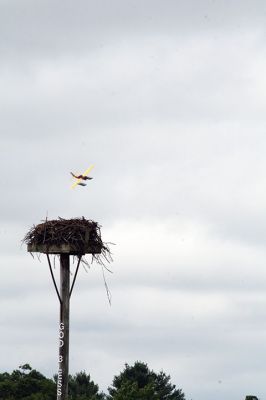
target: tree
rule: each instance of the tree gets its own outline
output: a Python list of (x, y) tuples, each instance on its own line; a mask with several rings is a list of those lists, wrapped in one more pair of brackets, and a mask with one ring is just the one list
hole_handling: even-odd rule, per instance
[(132, 367), (126, 364), (124, 369), (119, 375), (114, 377), (112, 387), (108, 388), (109, 395), (108, 400), (185, 400), (185, 396), (181, 389), (176, 389), (176, 386), (170, 383), (171, 378), (162, 371), (158, 374), (148, 368), (147, 364), (137, 361)]
[(95, 382), (91, 380), (90, 375), (85, 374), (85, 371), (82, 371), (73, 376), (69, 375), (69, 399), (72, 400), (103, 400), (105, 397), (103, 393), (99, 393), (99, 389), (98, 385), (94, 383)]
[(56, 400), (56, 385), (52, 380), (45, 378), (42, 374), (37, 371), (32, 369), (28, 364), (24, 364), (26, 365), (20, 366), (18, 370), (14, 370), (11, 374), (7, 373), (0, 374), (0, 400)]
[[(10, 374), (7, 372), (0, 374), (0, 400), (56, 400), (56, 375), (54, 380), (48, 379), (39, 372), (34, 369), (33, 370), (29, 364), (24, 364)], [(99, 387), (91, 380), (90, 375), (86, 375), (86, 373), (82, 371), (73, 376), (69, 375), (69, 400), (105, 400), (105, 395), (99, 392)]]
[[(181, 389), (177, 389), (170, 381), (170, 376), (166, 375), (163, 371), (156, 373), (148, 368), (147, 364), (137, 361), (132, 367), (125, 363), (125, 368), (119, 375), (114, 377), (112, 387), (108, 388), (109, 396), (99, 391), (99, 387), (94, 382), (89, 375), (82, 371), (74, 375), (69, 375), (69, 400), (185, 400), (185, 396)], [(56, 400), (56, 375), (53, 380), (47, 378), (28, 364), (24, 364), (11, 373), (0, 373), (0, 400)], [(246, 400), (256, 400), (254, 398)]]
[(20, 368), (23, 372), (30, 371), (32, 370), (31, 366), (27, 363), (25, 364), (24, 364), (20, 366), (19, 365), (19, 370)]

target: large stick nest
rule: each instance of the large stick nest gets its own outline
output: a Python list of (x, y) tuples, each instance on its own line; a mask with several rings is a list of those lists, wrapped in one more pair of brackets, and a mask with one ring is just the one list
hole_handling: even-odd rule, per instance
[[(37, 246), (39, 245), (47, 247), (47, 253), (49, 253), (49, 247), (54, 246), (69, 245), (76, 249), (75, 254), (84, 254), (84, 250), (86, 246), (90, 246), (92, 255), (98, 262), (102, 263), (101, 256), (108, 262), (111, 260), (111, 254), (107, 243), (102, 242), (100, 226), (97, 222), (83, 218), (65, 219), (59, 217), (57, 220), (46, 220), (39, 224), (32, 227), (24, 237), (23, 242), (29, 246)], [(97, 249), (94, 253), (93, 249)]]

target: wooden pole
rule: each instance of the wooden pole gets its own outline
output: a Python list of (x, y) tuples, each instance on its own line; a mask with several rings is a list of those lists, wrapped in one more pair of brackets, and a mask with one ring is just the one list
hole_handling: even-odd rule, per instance
[(69, 363), (69, 311), (70, 289), (70, 269), (69, 254), (60, 254), (60, 296), (61, 300), (60, 305), (60, 312), (59, 335), (59, 364), (57, 386), (57, 400), (68, 400), (68, 385)]

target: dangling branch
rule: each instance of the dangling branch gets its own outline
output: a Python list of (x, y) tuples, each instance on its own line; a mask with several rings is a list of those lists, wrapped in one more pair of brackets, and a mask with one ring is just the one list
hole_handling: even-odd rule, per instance
[(107, 284), (104, 272), (103, 265), (102, 266), (102, 271), (104, 283), (105, 287), (108, 300), (108, 301), (111, 307), (111, 297), (112, 299), (111, 293)]
[(54, 285), (56, 291), (60, 304), (62, 304), (62, 300), (59, 293), (56, 283), (52, 269), (50, 260), (49, 255), (50, 254), (46, 254), (48, 261), (50, 271)]

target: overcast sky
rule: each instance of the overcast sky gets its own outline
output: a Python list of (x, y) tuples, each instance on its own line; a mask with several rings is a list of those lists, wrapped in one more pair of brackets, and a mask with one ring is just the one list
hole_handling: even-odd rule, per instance
[[(30, 227), (45, 218), (70, 218), (83, 216), (101, 223), (103, 240), (113, 242), (113, 274), (107, 277), (112, 296), (112, 307), (108, 305), (100, 266), (93, 265), (87, 274), (82, 268), (71, 299), (70, 373), (86, 370), (104, 391), (126, 363), (142, 360), (157, 372), (163, 369), (189, 400), (242, 400), (249, 393), (266, 400), (265, 376), (266, 372), (266, 144), (265, 104), (266, 88), (266, 1), (251, 0), (141, 0), (72, 0), (0, 0), (0, 141), (1, 191), (0, 257), (1, 267), (0, 294), (0, 372), (11, 371), (23, 363), (29, 363), (48, 377), (57, 372), (58, 322), (59, 307), (45, 258), (33, 259), (20, 242)], [(96, 164), (88, 186), (69, 189), (72, 182), (69, 172), (82, 173), (91, 164)]]

